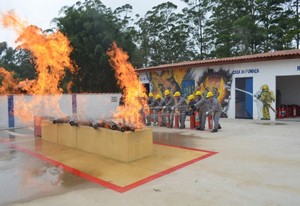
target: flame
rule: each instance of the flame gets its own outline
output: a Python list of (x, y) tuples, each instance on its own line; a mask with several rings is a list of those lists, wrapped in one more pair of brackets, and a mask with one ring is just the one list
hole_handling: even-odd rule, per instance
[[(33, 114), (34, 111), (41, 115), (41, 111), (37, 111), (40, 105), (44, 106), (42, 110), (49, 110), (53, 113), (58, 113), (62, 115), (58, 105), (59, 98), (63, 91), (59, 86), (60, 82), (64, 78), (66, 69), (69, 69), (73, 74), (76, 70), (73, 65), (69, 56), (72, 50), (69, 40), (61, 32), (57, 31), (49, 34), (44, 32), (36, 26), (26, 26), (26, 23), (21, 21), (14, 13), (13, 11), (10, 11), (6, 14), (1, 16), (0, 21), (6, 28), (11, 27), (19, 36), (16, 42), (20, 43), (19, 48), (30, 51), (36, 67), (37, 79), (35, 80), (26, 80), (18, 84), (20, 89), (28, 94), (33, 95), (33, 99), (29, 101), (28, 100), (16, 101), (15, 110), (15, 114), (24, 121), (32, 120)], [(52, 95), (53, 96), (43, 97), (40, 95)]]
[(0, 76), (2, 79), (2, 84), (0, 88), (0, 94), (8, 94), (17, 93), (17, 87), (18, 81), (13, 78), (14, 72), (9, 72), (4, 69), (5, 68), (0, 67)]
[(113, 43), (112, 47), (107, 53), (110, 58), (110, 63), (115, 71), (115, 76), (117, 80), (119, 86), (123, 91), (125, 106), (119, 106), (114, 116), (115, 118), (119, 119), (123, 119), (127, 122), (130, 122), (136, 128), (142, 128), (145, 126), (141, 120), (141, 116), (140, 111), (143, 107), (145, 111), (149, 111), (149, 108), (146, 102), (145, 94), (146, 90), (140, 81), (136, 72), (133, 66), (128, 60), (128, 54), (121, 49), (117, 47), (116, 43)]

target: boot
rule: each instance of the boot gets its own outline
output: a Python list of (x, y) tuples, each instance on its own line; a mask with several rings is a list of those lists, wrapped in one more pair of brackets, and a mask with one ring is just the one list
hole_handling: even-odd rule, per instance
[(218, 129), (213, 129), (211, 132), (213, 133), (218, 132)]

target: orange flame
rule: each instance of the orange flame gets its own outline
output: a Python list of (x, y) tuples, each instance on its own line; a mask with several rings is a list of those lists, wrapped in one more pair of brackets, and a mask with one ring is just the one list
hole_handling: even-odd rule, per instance
[(14, 72), (9, 72), (4, 69), (5, 68), (0, 67), (0, 77), (2, 80), (2, 84), (0, 88), (0, 94), (8, 94), (17, 93), (17, 87), (18, 81), (13, 78)]
[[(36, 108), (40, 108), (37, 106), (44, 105), (42, 110), (49, 109), (52, 113), (61, 114), (58, 104), (59, 99), (57, 95), (61, 95), (63, 91), (59, 86), (60, 82), (64, 78), (66, 69), (69, 69), (73, 73), (75, 69), (69, 57), (72, 50), (69, 40), (61, 33), (57, 31), (50, 34), (45, 33), (39, 28), (35, 26), (28, 26), (15, 15), (13, 11), (10, 11), (6, 14), (1, 16), (0, 21), (6, 28), (12, 27), (19, 36), (17, 40), (20, 43), (19, 48), (30, 51), (36, 65), (37, 79), (33, 80), (20, 82), (18, 86), (28, 94), (34, 95), (32, 101), (19, 101), (21, 102), (16, 101), (15, 114), (21, 118), (24, 121), (32, 120), (32, 112), (36, 112), (41, 115), (40, 111), (36, 111)], [(46, 95), (55, 95), (53, 96), (43, 97), (40, 95)]]
[(127, 122), (132, 123), (135, 128), (142, 128), (145, 126), (141, 120), (141, 116), (140, 111), (143, 107), (145, 111), (150, 110), (146, 102), (145, 95), (146, 90), (140, 81), (134, 68), (130, 62), (129, 64), (128, 58), (128, 54), (121, 49), (117, 47), (116, 43), (113, 43), (112, 47), (107, 53), (110, 58), (110, 63), (115, 71), (115, 76), (117, 80), (119, 86), (123, 91), (125, 106), (118, 106), (116, 114), (115, 112), (114, 117), (118, 119), (123, 119)]

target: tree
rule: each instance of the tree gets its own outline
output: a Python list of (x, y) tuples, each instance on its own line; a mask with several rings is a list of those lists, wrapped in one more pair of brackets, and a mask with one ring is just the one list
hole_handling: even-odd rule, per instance
[(166, 2), (158, 5), (154, 7), (146, 13), (145, 17), (140, 19), (137, 23), (139, 27), (139, 34), (140, 38), (139, 40), (140, 52), (144, 57), (144, 65), (145, 67), (157, 65), (162, 64), (178, 62), (193, 59), (190, 57), (194, 54), (189, 47), (188, 36), (189, 38), (188, 27), (182, 20), (183, 14), (176, 14), (175, 11), (178, 6), (170, 2)]
[(99, 0), (87, 0), (83, 2), (78, 2), (74, 5), (70, 7), (65, 7), (60, 11), (65, 15), (62, 17), (54, 19), (61, 32), (65, 34), (69, 39), (73, 48), (73, 51), (71, 57), (75, 62), (78, 67), (78, 72), (73, 78), (74, 86), (72, 89), (73, 92), (116, 92), (118, 90), (114, 73), (109, 64), (106, 52), (111, 46), (112, 42), (116, 41), (120, 47), (124, 48), (129, 54), (135, 50), (135, 46), (131, 40), (126, 39), (122, 32), (122, 25), (123, 25), (110, 9), (106, 8)]
[(209, 53), (210, 48), (209, 39), (205, 29), (211, 10), (211, 0), (184, 0), (185, 3), (187, 3), (188, 7), (184, 8), (182, 12), (183, 12), (184, 16), (183, 23), (188, 24), (189, 38), (188, 40), (191, 46), (191, 48), (194, 48), (195, 56), (198, 59), (203, 59), (207, 57)]

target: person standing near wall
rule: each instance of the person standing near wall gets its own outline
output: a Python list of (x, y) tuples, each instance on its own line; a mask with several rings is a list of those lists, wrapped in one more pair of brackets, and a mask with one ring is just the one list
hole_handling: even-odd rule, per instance
[(222, 107), (220, 103), (217, 98), (215, 98), (213, 93), (212, 92), (208, 92), (206, 97), (208, 102), (209, 108), (209, 109), (206, 113), (206, 115), (211, 115), (213, 116), (214, 126), (213, 130), (210, 132), (218, 132), (218, 129), (221, 129), (221, 127), (219, 123), (220, 117), (222, 113)]
[(153, 124), (154, 126), (158, 125), (158, 112), (159, 112), (162, 110), (162, 106), (160, 106), (164, 104), (164, 100), (162, 98), (158, 93), (155, 98), (155, 102), (154, 100), (152, 107), (151, 108), (153, 112), (153, 122), (154, 120)]
[(274, 93), (270, 91), (269, 92), (269, 88), (268, 85), (263, 85), (262, 88), (262, 92), (259, 99), (262, 101), (263, 105), (263, 116), (262, 120), (270, 120), (270, 115), (269, 108), (271, 107), (271, 103), (275, 101)]
[(186, 114), (188, 107), (186, 100), (186, 99), (182, 97), (179, 91), (176, 91), (174, 94), (175, 104), (173, 108), (172, 107), (173, 112), (175, 109), (175, 113), (177, 110), (180, 114), (179, 119), (180, 127), (178, 128), (183, 129), (185, 128)]
[(203, 130), (205, 129), (206, 121), (206, 112), (207, 112), (209, 108), (208, 107), (208, 103), (206, 98), (202, 96), (201, 92), (199, 91), (197, 91), (196, 94), (196, 101), (197, 101), (194, 105), (194, 106), (197, 110), (199, 115), (200, 122), (200, 126), (196, 127), (196, 130)]
[(192, 94), (188, 96), (188, 102), (189, 100), (188, 104), (188, 108), (187, 115), (193, 115), (195, 107), (196, 106), (194, 106), (196, 102), (195, 98), (193, 94)]
[[(172, 109), (171, 109), (174, 105), (175, 104), (174, 97), (172, 96), (170, 91), (169, 90), (165, 90), (164, 92), (165, 98), (164, 97), (165, 105), (163, 107), (162, 114), (163, 126), (166, 126), (166, 118), (167, 114), (171, 114), (172, 116), (171, 112), (172, 114)], [(170, 124), (171, 126), (173, 122), (173, 119), (171, 118), (169, 118), (172, 119), (172, 121), (170, 120)]]
[(149, 126), (151, 125), (151, 117), (153, 113), (153, 109), (152, 108), (155, 101), (154, 96), (153, 98), (153, 93), (150, 92), (148, 95), (147, 103), (150, 109), (150, 111), (148, 115), (146, 117), (146, 125)]

